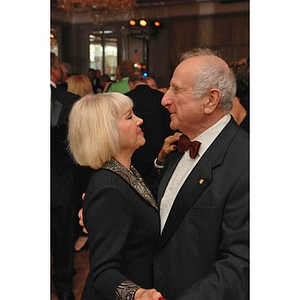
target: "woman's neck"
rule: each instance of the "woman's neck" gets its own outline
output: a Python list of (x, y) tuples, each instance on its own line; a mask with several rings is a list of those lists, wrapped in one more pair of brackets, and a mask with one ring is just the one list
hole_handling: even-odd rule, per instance
[(116, 155), (115, 154), (114, 158), (129, 170), (130, 170), (131, 162), (131, 155), (125, 155), (121, 153), (120, 153)]

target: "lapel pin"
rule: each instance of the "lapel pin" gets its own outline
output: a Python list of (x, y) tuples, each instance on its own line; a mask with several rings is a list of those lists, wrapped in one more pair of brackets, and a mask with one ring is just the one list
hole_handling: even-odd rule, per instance
[(199, 182), (199, 184), (203, 184), (204, 180), (205, 179), (200, 179)]

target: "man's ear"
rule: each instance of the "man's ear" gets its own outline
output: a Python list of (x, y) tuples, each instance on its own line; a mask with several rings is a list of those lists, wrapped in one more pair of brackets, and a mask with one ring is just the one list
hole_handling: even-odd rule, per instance
[(219, 90), (217, 89), (211, 89), (208, 94), (208, 96), (205, 101), (204, 107), (204, 111), (206, 114), (210, 114), (215, 110), (219, 103), (220, 97), (221, 99), (221, 94)]

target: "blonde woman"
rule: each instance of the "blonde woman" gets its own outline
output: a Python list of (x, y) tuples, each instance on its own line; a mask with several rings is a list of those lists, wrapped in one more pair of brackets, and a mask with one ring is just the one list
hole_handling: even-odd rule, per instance
[(83, 97), (88, 94), (93, 94), (93, 88), (90, 80), (86, 75), (81, 74), (77, 75), (74, 75), (70, 77), (67, 81), (68, 88), (67, 91), (73, 93), (81, 97)]
[(160, 233), (160, 225), (158, 208), (151, 192), (135, 168), (131, 166), (131, 158), (134, 151), (145, 144), (144, 134), (140, 127), (143, 121), (133, 113), (133, 101), (128, 97), (119, 93), (99, 93), (95, 95), (87, 95), (74, 104), (70, 114), (68, 135), (69, 147), (74, 158), (79, 165), (91, 167), (94, 171), (91, 175), (83, 204), (83, 211), (85, 223), (89, 236), (90, 269), (82, 296), (83, 300), (145, 299), (153, 300), (164, 299), (161, 294), (153, 288), (153, 275), (152, 258)]

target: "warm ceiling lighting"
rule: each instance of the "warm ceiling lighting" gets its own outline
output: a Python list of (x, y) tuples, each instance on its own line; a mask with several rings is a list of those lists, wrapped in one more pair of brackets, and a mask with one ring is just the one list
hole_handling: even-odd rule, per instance
[(159, 21), (155, 21), (153, 24), (155, 25), (153, 26), (159, 27), (161, 25)]
[(132, 19), (129, 21), (129, 25), (134, 26), (136, 25), (136, 21)]
[(129, 12), (133, 7), (136, 3), (136, 0), (58, 0), (58, 6), (69, 13), (84, 12), (91, 12), (95, 14), (101, 14), (114, 16), (119, 14), (123, 14)]
[(147, 21), (143, 19), (142, 19), (139, 21), (139, 25), (143, 27), (147, 26)]

